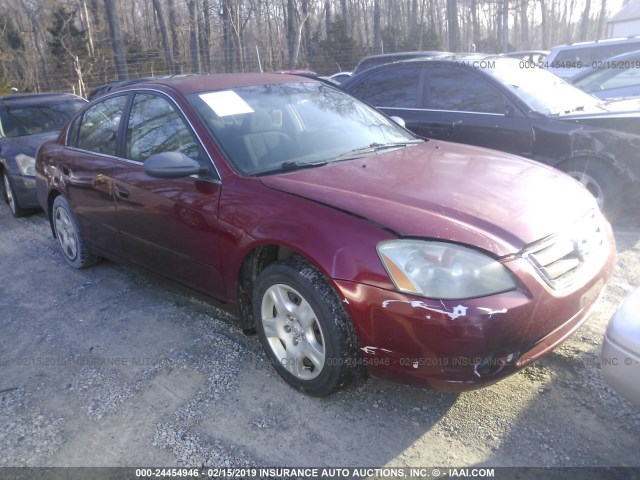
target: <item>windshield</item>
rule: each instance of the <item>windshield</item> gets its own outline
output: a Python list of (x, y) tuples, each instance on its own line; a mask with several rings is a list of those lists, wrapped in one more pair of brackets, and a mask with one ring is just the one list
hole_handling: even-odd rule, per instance
[(62, 101), (36, 105), (12, 106), (0, 109), (0, 127), (2, 135), (6, 137), (17, 137), (42, 133), (53, 132), (62, 130), (66, 123), (86, 102), (79, 99), (77, 100), (66, 100)]
[(422, 143), (418, 139), (381, 114), (353, 97), (325, 84), (314, 83), (287, 83), (242, 87), (231, 90), (207, 92), (190, 95), (189, 100), (217, 140), (236, 169), (245, 175), (254, 175), (263, 173), (322, 165), (330, 162), (341, 161), (395, 147), (400, 148), (410, 143)]
[(640, 85), (640, 57), (635, 57), (624, 60), (613, 60), (602, 62), (604, 64), (611, 64), (611, 68), (605, 68), (594, 70), (588, 75), (574, 82), (574, 85), (589, 92), (609, 89), (629, 87)]
[(589, 111), (600, 110), (599, 105), (600, 100), (588, 94), (568, 83), (556, 75), (541, 68), (532, 66), (522, 69), (518, 60), (494, 61), (494, 68), (486, 69), (489, 74), (502, 83), (533, 110), (546, 115), (562, 115), (582, 111)]

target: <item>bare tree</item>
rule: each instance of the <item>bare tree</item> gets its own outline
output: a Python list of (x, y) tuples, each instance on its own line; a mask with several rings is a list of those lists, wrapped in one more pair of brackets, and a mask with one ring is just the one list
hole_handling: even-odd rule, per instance
[(194, 73), (200, 73), (201, 69), (199, 42), (199, 33), (198, 10), (198, 4), (197, 0), (189, 0), (188, 6), (189, 8), (189, 31), (191, 58), (191, 71)]
[(457, 0), (447, 0), (447, 20), (448, 38), (449, 50), (453, 52), (459, 51), (459, 38), (458, 19), (458, 15)]
[(157, 21), (161, 36), (164, 53), (168, 69), (170, 74), (175, 74), (174, 65), (173, 53), (170, 45), (169, 36), (163, 10), (159, 0), (152, 0), (153, 7), (156, 14)]
[(104, 5), (108, 23), (115, 63), (116, 72), (119, 80), (124, 80), (128, 79), (128, 74), (122, 30), (119, 15), (116, 8), (115, 0), (104, 0)]

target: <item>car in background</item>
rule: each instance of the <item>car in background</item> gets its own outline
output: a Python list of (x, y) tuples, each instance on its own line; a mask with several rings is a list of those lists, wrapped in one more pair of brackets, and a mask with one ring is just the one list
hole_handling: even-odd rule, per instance
[(379, 112), (328, 83), (298, 76), (275, 74), (229, 74), (176, 77), (117, 88), (80, 111), (56, 141), (41, 147), (36, 162), (38, 196), (67, 264), (76, 268), (89, 267), (101, 256), (134, 265), (171, 279), (235, 314), (244, 331), (256, 330), (269, 360), (286, 383), (314, 395), (326, 395), (346, 385), (364, 371), (393, 380), (447, 390), (469, 390), (493, 383), (550, 352), (583, 323), (593, 308), (616, 264), (612, 231), (591, 196), (573, 180), (551, 168), (498, 152), (445, 142), (421, 140)]
[(640, 50), (638, 50), (620, 55), (604, 60), (598, 62), (597, 67), (583, 72), (573, 77), (570, 82), (577, 87), (599, 98), (604, 99), (640, 97)]
[(601, 364), (604, 377), (607, 383), (616, 391), (631, 402), (640, 408), (640, 287), (626, 297), (612, 317), (607, 328), (603, 341)]
[(637, 194), (640, 177), (640, 111), (635, 103), (617, 102), (604, 103), (545, 70), (515, 59), (496, 56), (451, 55), (427, 59), (416, 59), (380, 66), (356, 76), (341, 86), (344, 90), (364, 100), (388, 115), (403, 118), (407, 128), (422, 137), (469, 144), (501, 150), (529, 158), (556, 167), (577, 179), (591, 192), (603, 210), (615, 211), (625, 191)]
[(59, 93), (46, 93), (42, 94), (16, 94), (0, 97), (0, 175), (2, 179), (2, 193), (14, 217), (19, 217), (39, 208), (35, 188), (35, 154), (40, 145), (57, 137), (67, 121), (85, 104), (86, 100), (73, 94)]
[(124, 80), (117, 80), (101, 84), (91, 89), (87, 97), (88, 100), (91, 101), (110, 92), (112, 89), (120, 87), (134, 84), (152, 80), (157, 77), (141, 77), (139, 78), (130, 79)]
[(340, 84), (352, 77), (352, 72), (346, 71), (341, 71), (327, 77), (326, 78), (331, 81), (336, 82), (334, 83)]
[(512, 52), (500, 54), (502, 56), (519, 59), (533, 65), (542, 65), (546, 59), (550, 51), (542, 50), (531, 50), (529, 51), (522, 51)]
[(353, 76), (354, 76), (374, 67), (385, 64), (416, 58), (428, 58), (436, 56), (444, 55), (448, 52), (436, 51), (415, 51), (413, 52), (402, 52), (382, 54), (375, 54), (367, 56), (361, 59), (353, 71)]
[(586, 42), (581, 42), (557, 46), (553, 47), (545, 60), (542, 64), (543, 68), (547, 69), (553, 73), (565, 79), (570, 79), (582, 72), (594, 69), (598, 69), (602, 62), (612, 57), (631, 51), (640, 50), (640, 36), (633, 36), (631, 37), (608, 39)]

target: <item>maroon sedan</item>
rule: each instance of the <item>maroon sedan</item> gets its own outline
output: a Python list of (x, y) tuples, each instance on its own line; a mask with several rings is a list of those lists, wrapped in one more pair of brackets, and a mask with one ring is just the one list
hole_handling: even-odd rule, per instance
[(288, 383), (313, 395), (329, 395), (366, 370), (380, 377), (439, 389), (462, 391), (491, 384), (553, 350), (588, 317), (614, 267), (615, 251), (611, 231), (590, 193), (574, 180), (553, 169), (516, 157), (480, 148), (419, 139), (358, 100), (320, 81), (278, 74), (188, 76), (144, 82), (116, 89), (82, 109), (57, 139), (39, 149), (36, 163), (38, 196), (67, 262), (75, 268), (91, 266), (101, 256), (147, 269), (199, 292), (237, 315), (240, 326), (247, 332), (256, 329), (269, 360)]

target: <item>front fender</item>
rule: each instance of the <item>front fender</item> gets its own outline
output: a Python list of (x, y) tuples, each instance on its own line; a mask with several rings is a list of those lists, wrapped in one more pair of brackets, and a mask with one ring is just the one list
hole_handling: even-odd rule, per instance
[(228, 300), (235, 302), (239, 275), (245, 257), (257, 247), (268, 245), (284, 247), (305, 257), (317, 266), (328, 279), (352, 281), (389, 289), (394, 289), (377, 255), (376, 246), (381, 241), (397, 237), (394, 234), (366, 220), (313, 201), (266, 187), (256, 178), (232, 177), (225, 181), (220, 201), (219, 218), (223, 235), (221, 239), (222, 265)]

